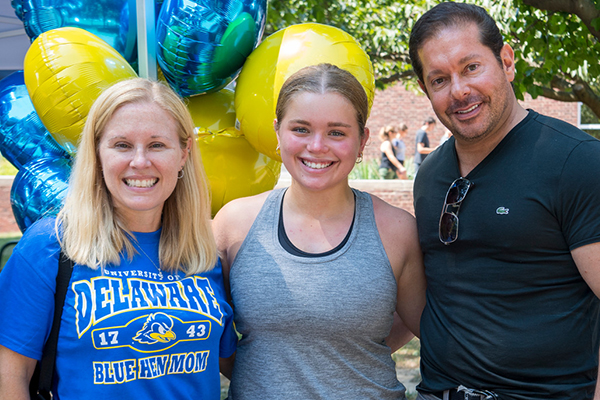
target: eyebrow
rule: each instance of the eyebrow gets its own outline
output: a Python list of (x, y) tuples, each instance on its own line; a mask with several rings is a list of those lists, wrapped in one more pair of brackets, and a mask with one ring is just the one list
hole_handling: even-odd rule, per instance
[[(458, 62), (460, 64), (464, 64), (473, 59), (476, 58), (480, 57), (480, 55), (476, 53), (471, 53), (461, 58)], [(438, 69), (430, 71), (427, 75), (427, 79), (430, 80), (432, 75), (437, 75), (441, 73), (442, 71)]]
[[(122, 139), (126, 139), (127, 137), (124, 135), (117, 134), (106, 138), (108, 140)], [(151, 139), (162, 138), (166, 137), (166, 135), (162, 135), (161, 134), (157, 135), (154, 135), (150, 136)]]
[[(341, 122), (329, 122), (327, 125), (330, 127), (345, 127), (350, 128), (353, 126), (352, 125)], [(293, 119), (288, 122), (293, 123), (295, 123), (304, 125), (311, 126), (310, 122), (302, 119)]]

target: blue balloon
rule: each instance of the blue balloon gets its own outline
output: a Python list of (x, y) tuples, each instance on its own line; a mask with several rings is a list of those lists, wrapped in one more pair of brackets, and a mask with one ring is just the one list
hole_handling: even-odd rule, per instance
[(11, 3), (12, 6), (15, 11), (16, 16), (22, 21), (23, 19), (23, 0), (12, 0)]
[(157, 19), (157, 60), (166, 79), (174, 90), (184, 97), (218, 91), (224, 87), (237, 77), (247, 57), (255, 48), (263, 34), (266, 17), (266, 0), (165, 0)]
[(16, 175), (11, 188), (11, 203), (13, 214), (21, 232), (25, 232), (29, 226), (42, 217), (56, 215), (60, 210), (68, 189), (68, 181), (71, 169), (71, 159), (62, 157), (47, 157), (33, 160), (23, 166)]
[(67, 152), (57, 143), (46, 129), (37, 114), (31, 101), (26, 87), (24, 83), (23, 71), (18, 71), (0, 80), (0, 151), (7, 160), (18, 169), (31, 160), (49, 155), (60, 156), (67, 156)]
[(81, 0), (13, 0), (12, 5), (17, 15), (23, 22), (25, 30), (32, 41), (43, 32), (62, 27), (76, 27), (84, 29), (105, 41), (122, 55), (129, 62), (137, 61), (136, 44), (137, 35), (136, 26), (135, 0), (95, 0), (91, 1)]

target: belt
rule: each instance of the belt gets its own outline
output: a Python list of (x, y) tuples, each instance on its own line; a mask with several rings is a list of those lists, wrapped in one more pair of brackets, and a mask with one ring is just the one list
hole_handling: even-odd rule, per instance
[[(494, 393), (490, 391), (484, 390), (468, 389), (461, 385), (456, 389), (452, 389), (440, 392), (431, 393), (440, 399), (445, 400), (498, 400), (498, 396)], [(448, 393), (448, 397), (444, 397), (444, 393)]]

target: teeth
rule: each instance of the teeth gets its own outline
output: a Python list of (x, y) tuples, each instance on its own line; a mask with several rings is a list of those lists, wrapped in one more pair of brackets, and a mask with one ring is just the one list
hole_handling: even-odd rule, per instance
[(333, 162), (325, 163), (316, 163), (303, 160), (304, 165), (314, 169), (321, 169), (326, 168), (332, 164), (333, 164)]
[(466, 110), (462, 111), (457, 111), (457, 113), (461, 114), (465, 114), (470, 112), (477, 108), (480, 105), (475, 105), (470, 108)]
[(158, 179), (144, 180), (130, 179), (126, 179), (125, 181), (128, 186), (131, 187), (135, 187), (146, 188), (151, 187), (157, 183)]

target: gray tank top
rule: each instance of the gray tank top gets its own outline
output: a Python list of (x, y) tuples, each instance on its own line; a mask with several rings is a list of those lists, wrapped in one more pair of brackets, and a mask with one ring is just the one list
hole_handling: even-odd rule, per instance
[(370, 195), (356, 190), (356, 211), (354, 224), (348, 241), (338, 252), (321, 257), (304, 257), (292, 255), (281, 246), (277, 236), (280, 207), (285, 188), (270, 193), (236, 256), (230, 272), (231, 292), (235, 311), (234, 316), (236, 327), (242, 336), (238, 346), (229, 395), (230, 400), (311, 399), (404, 399), (405, 388), (396, 378), (395, 366), (384, 340), (391, 330), (396, 301), (397, 285), (388, 259), (378, 233)]

